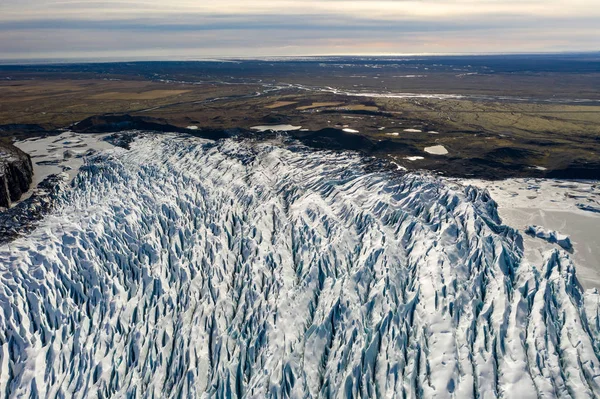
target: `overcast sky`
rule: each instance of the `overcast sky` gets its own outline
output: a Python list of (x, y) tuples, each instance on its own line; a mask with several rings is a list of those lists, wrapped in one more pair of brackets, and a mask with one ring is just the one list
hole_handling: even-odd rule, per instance
[(114, 58), (143, 59), (274, 56), (297, 55), (387, 54), (594, 51), (600, 50), (600, 0), (334, 0), (156, 0), (102, 1), (0, 0), (0, 59), (51, 58)]

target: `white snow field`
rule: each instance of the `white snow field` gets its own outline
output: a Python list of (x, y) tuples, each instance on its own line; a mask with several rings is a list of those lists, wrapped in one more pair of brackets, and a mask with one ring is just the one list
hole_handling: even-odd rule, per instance
[(486, 192), (423, 175), (405, 175), (366, 167), (359, 156), (232, 140), (216, 142), (168, 135), (139, 136), (129, 150), (114, 148), (89, 158), (53, 212), (29, 236), (0, 247), (0, 393), (3, 398), (235, 398), (378, 398), (591, 398), (600, 396), (600, 295), (580, 288), (567, 252), (552, 249), (538, 266), (522, 261), (522, 237), (516, 230), (500, 224), (495, 204)]

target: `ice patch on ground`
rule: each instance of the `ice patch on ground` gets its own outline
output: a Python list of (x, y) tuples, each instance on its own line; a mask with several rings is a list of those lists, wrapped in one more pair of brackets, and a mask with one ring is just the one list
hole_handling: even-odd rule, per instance
[(271, 131), (279, 132), (290, 131), (300, 130), (303, 126), (295, 126), (287, 124), (283, 124), (281, 125), (277, 125), (255, 126), (250, 129), (262, 132)]
[(430, 154), (437, 155), (446, 155), (449, 153), (448, 151), (444, 146), (440, 145), (435, 145), (437, 146), (432, 146), (424, 148), (424, 151)]

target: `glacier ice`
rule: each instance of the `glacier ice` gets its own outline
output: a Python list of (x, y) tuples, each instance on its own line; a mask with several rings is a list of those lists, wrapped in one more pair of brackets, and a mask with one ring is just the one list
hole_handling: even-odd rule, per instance
[(581, 289), (567, 253), (554, 249), (537, 268), (521, 261), (523, 248), (519, 232), (502, 224), (488, 192), (444, 183), (435, 177), (370, 168), (355, 154), (308, 150), (303, 147), (231, 139), (213, 142), (192, 138), (149, 134), (138, 137), (129, 150), (116, 147), (89, 158), (69, 189), (61, 193), (53, 210), (30, 235), (0, 246), (0, 394), (6, 398), (125, 397), (305, 398), (310, 397), (473, 398), (591, 398), (600, 396), (600, 294)]
[(530, 235), (544, 240), (550, 243), (555, 243), (564, 249), (568, 251), (572, 250), (573, 246), (569, 237), (565, 235), (555, 231), (551, 230), (547, 230), (540, 226), (531, 225), (526, 228), (525, 233)]

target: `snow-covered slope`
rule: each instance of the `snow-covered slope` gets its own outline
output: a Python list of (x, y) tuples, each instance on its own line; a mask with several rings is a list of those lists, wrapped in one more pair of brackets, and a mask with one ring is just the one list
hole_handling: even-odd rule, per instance
[(550, 252), (540, 270), (520, 264), (523, 238), (512, 229), (501, 225), (493, 202), (486, 193), (473, 188), (454, 188), (430, 176), (398, 175), (365, 167), (358, 156), (231, 140), (214, 143), (196, 139), (149, 135), (138, 139), (128, 151), (117, 147), (89, 160), (55, 209), (30, 236), (0, 247), (0, 394), (4, 397), (217, 397), (278, 398), (295, 397), (479, 398), (590, 397), (600, 395), (600, 339), (599, 296), (590, 290), (584, 294), (577, 283), (574, 267), (564, 252)]

